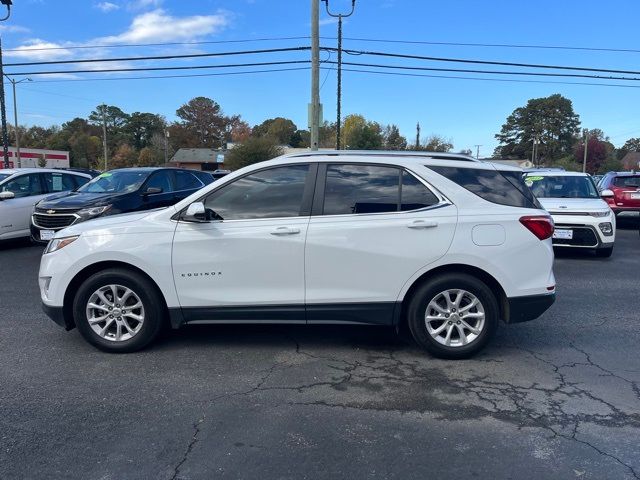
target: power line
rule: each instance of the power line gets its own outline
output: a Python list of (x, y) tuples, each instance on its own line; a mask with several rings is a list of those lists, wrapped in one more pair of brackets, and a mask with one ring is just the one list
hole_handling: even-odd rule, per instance
[[(572, 85), (578, 85), (599, 86), (610, 87), (633, 88), (640, 88), (640, 85), (630, 85), (614, 84), (582, 82), (571, 82), (549, 81), (511, 79), (497, 78), (475, 77), (456, 76), (436, 75), (411, 73), (393, 72), (387, 72), (370, 70), (354, 69), (343, 69), (346, 71), (362, 73), (368, 73), (384, 75), (389, 75), (413, 77), (419, 77), (466, 80), (486, 81), (524, 83), (553, 84)], [(332, 68), (330, 67), (322, 67), (325, 68)]]
[(56, 80), (35, 80), (31, 83), (54, 83), (77, 82), (108, 81), (135, 80), (160, 79), (179, 78), (209, 77), (218, 76), (224, 76), (239, 75), (261, 73), (281, 72), (307, 70), (310, 68), (308, 67), (295, 67), (293, 68), (269, 69), (229, 72), (198, 74), (172, 75), (145, 76), (129, 77), (89, 78), (64, 79)]
[(585, 51), (620, 52), (624, 53), (640, 53), (640, 49), (628, 49), (616, 48), (594, 47), (571, 46), (553, 45), (524, 44), (478, 43), (446, 42), (409, 40), (385, 39), (357, 38), (355, 37), (344, 37), (344, 40), (367, 42), (404, 44), (425, 45), (459, 46), (482, 47), (504, 48), (525, 49), (549, 49), (562, 50)]
[(67, 50), (87, 49), (108, 48), (154, 47), (157, 46), (179, 46), (200, 45), (219, 44), (246, 43), (268, 41), (302, 40), (311, 38), (307, 36), (294, 36), (290, 37), (273, 37), (249, 39), (209, 41), (183, 42), (146, 43), (136, 43), (112, 45), (77, 45), (53, 47), (48, 47), (30, 48), (26, 46), (9, 49), (5, 49), (5, 51), (16, 52), (31, 52), (44, 51)]
[(132, 57), (122, 57), (95, 59), (56, 60), (54, 61), (30, 62), (8, 63), (4, 64), (5, 67), (32, 66), (61, 64), (84, 63), (98, 63), (124, 61), (159, 60), (212, 57), (223, 56), (244, 55), (298, 51), (303, 51), (310, 50), (310, 47), (301, 46), (294, 47), (271, 49), (251, 50), (228, 52), (205, 53), (191, 54), (164, 55), (156, 56)]
[[(374, 51), (367, 51), (348, 49), (344, 49), (344, 53), (352, 55), (364, 55), (421, 60), (461, 63), (491, 65), (508, 66), (534, 68), (584, 71), (604, 73), (635, 74), (640, 74), (640, 71), (636, 71), (609, 69), (594, 68), (588, 67), (578, 67), (562, 65), (529, 64), (525, 63), (509, 62), (483, 60), (465, 59), (441, 57), (436, 57), (406, 54), (393, 53)], [(336, 51), (336, 48), (322, 47), (326, 50)]]

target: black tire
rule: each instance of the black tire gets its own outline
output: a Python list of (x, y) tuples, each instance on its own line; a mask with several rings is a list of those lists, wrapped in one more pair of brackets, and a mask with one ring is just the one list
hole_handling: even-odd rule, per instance
[[(75, 323), (82, 336), (91, 344), (104, 352), (123, 353), (134, 352), (142, 349), (153, 341), (158, 335), (166, 318), (166, 312), (163, 299), (155, 284), (143, 275), (130, 270), (114, 268), (104, 270), (93, 275), (83, 282), (75, 296), (73, 306), (73, 311)], [(144, 320), (138, 332), (129, 339), (118, 341), (109, 340), (99, 335), (93, 330), (88, 321), (86, 309), (88, 301), (94, 292), (103, 287), (112, 284), (120, 285), (134, 291), (142, 303), (144, 310)]]
[(602, 258), (606, 258), (611, 257), (614, 247), (612, 246), (610, 247), (605, 247), (596, 249), (595, 254), (596, 252), (596, 256)]
[[(427, 281), (417, 288), (410, 299), (407, 310), (407, 322), (413, 337), (418, 344), (434, 356), (447, 359), (462, 359), (471, 357), (483, 349), (493, 336), (497, 327), (499, 315), (499, 307), (495, 296), (485, 283), (473, 276), (461, 273), (442, 274)], [(428, 331), (425, 320), (427, 307), (431, 301), (442, 292), (450, 289), (461, 289), (473, 294), (481, 303), (485, 313), (484, 325), (477, 337), (465, 345), (457, 346), (448, 346), (438, 342)]]

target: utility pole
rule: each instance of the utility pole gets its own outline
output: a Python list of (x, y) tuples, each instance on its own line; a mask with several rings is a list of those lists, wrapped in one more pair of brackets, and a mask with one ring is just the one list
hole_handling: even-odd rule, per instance
[(538, 135), (535, 135), (533, 139), (532, 154), (532, 165), (537, 168), (540, 165), (537, 165), (537, 148), (539, 144), (539, 139)]
[[(4, 88), (4, 79), (3, 66), (2, 53), (1, 38), (0, 40), (0, 112), (2, 132), (3, 151), (4, 167), (8, 169), (9, 168), (8, 149), (8, 136), (6, 118), (5, 91)], [(0, 19), (0, 21), (5, 21), (10, 17), (12, 1), (10, 0), (0, 0), (0, 3), (7, 7), (7, 15)]]
[(479, 148), (484, 145), (479, 145), (478, 144), (474, 145), (476, 148), (476, 159), (479, 159)]
[(168, 144), (169, 132), (166, 128), (164, 131), (164, 153), (165, 167), (168, 163)]
[(322, 0), (325, 4), (327, 14), (332, 17), (338, 18), (338, 47), (337, 82), (337, 111), (336, 134), (336, 149), (341, 150), (341, 90), (342, 68), (342, 19), (351, 16), (354, 12), (356, 0), (352, 0), (351, 11), (347, 14), (334, 14), (329, 11), (329, 0)]
[(107, 139), (106, 116), (106, 111), (107, 107), (105, 103), (101, 106), (102, 108), (102, 117), (103, 137), (103, 141), (104, 163), (104, 170), (107, 171), (108, 169), (108, 156)]
[(417, 122), (416, 129), (416, 150), (419, 150), (420, 148), (420, 126), (419, 122)]
[(583, 173), (586, 173), (587, 153), (588, 149), (588, 133), (589, 133), (588, 129), (584, 129), (584, 145), (583, 166), (583, 170), (582, 168)]
[(31, 78), (27, 78), (17, 81), (6, 75), (4, 76), (12, 83), (13, 93), (14, 117), (15, 134), (16, 142), (16, 153), (17, 167), (20, 168), (22, 167), (21, 163), (20, 144), (19, 126), (18, 121), (17, 106), (16, 85), (25, 81), (32, 81)]
[(311, 102), (309, 110), (310, 143), (310, 147), (312, 151), (318, 150), (319, 140), (320, 100), (319, 89), (319, 0), (311, 0), (311, 58), (312, 62), (311, 77)]

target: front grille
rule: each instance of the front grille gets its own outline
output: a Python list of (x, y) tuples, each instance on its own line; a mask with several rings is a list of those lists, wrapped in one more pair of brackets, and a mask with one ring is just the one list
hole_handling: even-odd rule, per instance
[(38, 227), (46, 229), (61, 229), (71, 225), (78, 218), (74, 215), (70, 214), (51, 214), (33, 213), (33, 223)]
[(573, 231), (573, 239), (553, 239), (552, 241), (553, 245), (564, 246), (596, 247), (599, 242), (596, 234), (591, 228), (587, 227), (564, 226), (556, 225), (555, 229), (567, 229)]

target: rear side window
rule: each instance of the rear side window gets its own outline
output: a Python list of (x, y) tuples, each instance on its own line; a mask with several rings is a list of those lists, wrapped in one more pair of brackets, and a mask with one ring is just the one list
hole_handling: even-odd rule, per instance
[(405, 171), (402, 175), (401, 202), (401, 211), (407, 211), (425, 208), (437, 204), (439, 200), (433, 193), (411, 174)]
[(327, 166), (327, 171), (323, 215), (357, 214), (380, 213), (397, 211), (400, 200), (400, 169), (395, 167), (347, 164), (332, 164)]
[(640, 176), (619, 176), (614, 178), (613, 185), (617, 187), (629, 187), (640, 188)]
[(203, 185), (201, 181), (194, 175), (189, 172), (179, 171), (175, 171), (176, 186), (176, 190), (178, 191), (194, 189), (200, 189)]
[(506, 171), (453, 167), (429, 166), (429, 168), (487, 201), (498, 204), (516, 207), (541, 209), (541, 206), (529, 188), (525, 183), (520, 172), (516, 171)]
[(76, 185), (74, 181), (74, 176), (72, 175), (60, 173), (43, 173), (48, 192), (59, 192), (71, 190), (75, 189)]

